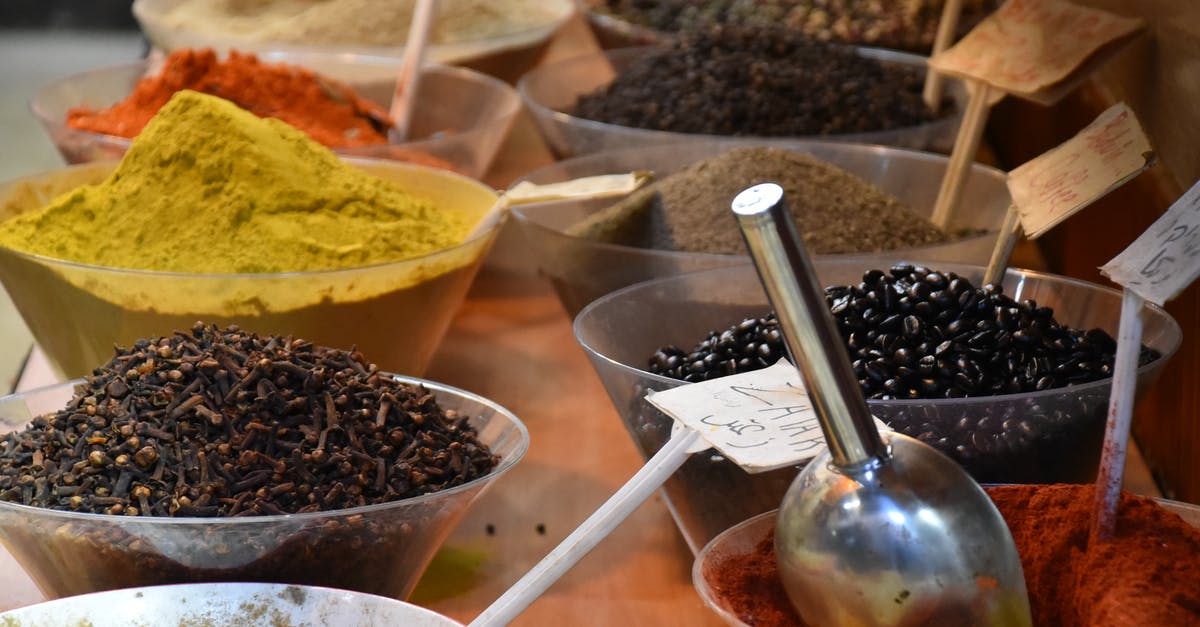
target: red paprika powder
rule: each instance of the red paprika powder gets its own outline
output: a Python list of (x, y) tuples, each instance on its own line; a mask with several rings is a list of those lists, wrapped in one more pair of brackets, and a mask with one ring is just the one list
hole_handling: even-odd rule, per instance
[[(1093, 485), (1015, 485), (986, 489), (1006, 520), (1020, 553), (1035, 626), (1087, 626), (1200, 625), (1200, 531), (1148, 498), (1122, 494), (1115, 538), (1101, 545), (1088, 547)], [(804, 626), (790, 604), (780, 581), (774, 552), (772, 527), (751, 553), (729, 555), (703, 572), (709, 585), (725, 605), (749, 625), (777, 627)]]
[(177, 90), (189, 89), (224, 98), (261, 117), (277, 118), (305, 132), (316, 141), (333, 148), (387, 144), (386, 129), (394, 125), (384, 109), (356, 95), (349, 87), (296, 66), (260, 62), (255, 55), (232, 52), (222, 62), (213, 50), (182, 49), (169, 54), (158, 74), (140, 79), (125, 101), (98, 111), (78, 107), (68, 111), (67, 124), (73, 128), (133, 139)]

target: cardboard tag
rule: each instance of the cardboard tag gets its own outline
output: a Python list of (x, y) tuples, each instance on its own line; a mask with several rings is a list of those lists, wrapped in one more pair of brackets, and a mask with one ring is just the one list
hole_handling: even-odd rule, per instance
[(504, 197), (511, 204), (524, 204), (556, 200), (580, 198), (594, 198), (626, 195), (634, 191), (653, 177), (649, 172), (636, 171), (628, 173), (590, 176), (555, 183), (539, 185), (526, 181), (520, 182), (505, 192)]
[[(649, 402), (688, 428), (696, 430), (707, 443), (750, 473), (764, 472), (794, 465), (812, 458), (826, 449), (824, 436), (797, 369), (785, 359), (768, 368), (688, 385), (647, 395)], [(876, 418), (876, 425), (882, 432), (889, 429)]]
[(1007, 185), (1018, 211), (1026, 237), (1037, 238), (1064, 220), (1148, 168), (1154, 162), (1154, 154), (1149, 142), (1132, 111), (1123, 103), (1118, 103), (1103, 113), (1090, 125), (1070, 140), (1011, 171), (1007, 178)]
[(1129, 18), (1060, 0), (1010, 0), (982, 21), (957, 44), (931, 58), (929, 63), (936, 71), (956, 76), (981, 80), (1003, 91), (1027, 98), (1068, 79), (1099, 49), (1131, 36), (1144, 26), (1143, 20)]
[(1122, 252), (1100, 268), (1102, 274), (1148, 301), (1162, 305), (1183, 290), (1200, 275), (1200, 182), (1197, 182), (1160, 217), (1153, 225)]

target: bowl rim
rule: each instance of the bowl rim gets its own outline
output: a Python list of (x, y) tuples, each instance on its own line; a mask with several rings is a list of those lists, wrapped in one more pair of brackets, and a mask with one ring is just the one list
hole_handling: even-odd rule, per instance
[[(497, 234), (504, 223), (506, 212), (494, 210), (502, 201), (496, 190), (478, 180), (453, 171), (412, 163), (379, 158), (338, 155), (339, 160), (358, 166), (364, 165), (413, 170), (453, 179), (494, 195), (493, 203), (467, 238), (453, 246), (414, 257), (345, 268), (267, 273), (197, 273), (112, 267), (54, 258), (2, 246), (0, 251), (51, 267), (65, 267), (92, 273), (120, 274), (147, 277), (165, 278), (172, 277), (193, 280), (275, 280), (300, 277), (335, 276), (340, 273), (352, 273), (404, 265), (417, 265), (435, 260), (440, 257), (454, 254), (483, 242)], [(101, 160), (65, 166), (0, 182), (0, 191), (27, 181), (62, 172), (107, 166), (115, 167), (121, 162), (116, 160)], [(478, 228), (485, 220), (490, 222), (482, 229)], [(480, 255), (480, 261), (487, 255)]]
[[(850, 142), (833, 142), (811, 139), (774, 140), (767, 144), (760, 138), (745, 137), (716, 141), (698, 141), (685, 144), (688, 148), (725, 151), (741, 148), (765, 147), (777, 148), (811, 156), (838, 168), (814, 152), (827, 151), (872, 155), (880, 159), (897, 157), (920, 162), (949, 164), (949, 156), (931, 152), (878, 144)], [(567, 234), (564, 230), (548, 227), (525, 213), (526, 209), (537, 209), (563, 202), (559, 200), (514, 204), (509, 211), (522, 227), (549, 233), (576, 241), (599, 250), (641, 254), (668, 259), (684, 258), (733, 265), (734, 260), (749, 260), (748, 255), (667, 250), (604, 242)], [(681, 149), (680, 144), (666, 144), (652, 147), (616, 149), (578, 155), (548, 164), (526, 173), (511, 183), (509, 189), (557, 168), (574, 165), (588, 166), (610, 159), (621, 159), (628, 155), (640, 155), (653, 152), (665, 152)], [(998, 226), (976, 234), (949, 240), (938, 244), (873, 251), (814, 255), (818, 258), (826, 257), (844, 259), (884, 254), (917, 256), (930, 249), (995, 238), (999, 231)], [(969, 177), (978, 176), (991, 182), (1004, 182), (1008, 175), (997, 167), (974, 161), (969, 170)], [(702, 161), (719, 155), (715, 154), (685, 163), (671, 174)], [(868, 180), (871, 185), (880, 189), (889, 195), (894, 195)], [(850, 173), (861, 179), (866, 178)]]
[[(752, 262), (659, 278), (630, 285), (600, 297), (583, 307), (572, 322), (572, 330), (576, 341), (593, 362), (600, 361), (624, 373), (656, 383), (677, 387), (688, 383), (627, 365), (596, 349), (581, 337), (583, 323), (599, 308), (631, 292), (685, 279), (723, 272), (755, 272)], [(981, 403), (1007, 403), (1048, 398), (1070, 391), (1076, 394), (1085, 393), (1101, 387), (1111, 385), (1112, 376), (1101, 379), (1038, 391), (956, 398), (910, 399), (867, 399), (868, 407), (881, 406), (900, 408), (911, 408), (935, 404), (939, 407), (951, 407), (973, 405)], [(1161, 316), (1166, 324), (1169, 344), (1162, 349), (1160, 357), (1137, 368), (1138, 379), (1167, 363), (1182, 343), (1182, 329), (1176, 320), (1164, 308), (1147, 301), (1143, 308)], [(1098, 291), (1119, 299), (1122, 292), (1112, 288), (1071, 277), (1009, 266), (1005, 274), (1006, 279), (1016, 278), (1018, 285), (1028, 278), (1055, 281), (1082, 288)], [(984, 267), (973, 264), (907, 260), (903, 262), (933, 268), (951, 266), (983, 273)], [(858, 261), (854, 258), (840, 259), (827, 257), (814, 259), (814, 264), (819, 265), (823, 262), (844, 264)]]
[[(531, 83), (553, 72), (560, 72), (573, 65), (603, 59), (610, 62), (639, 57), (660, 48), (661, 45), (627, 47), (575, 55), (547, 64), (539, 65), (522, 75), (515, 86), (525, 106), (537, 117), (599, 133), (663, 141), (686, 142), (704, 139), (715, 140), (753, 139), (763, 141), (807, 140), (812, 141), (870, 143), (872, 138), (891, 133), (925, 131), (953, 122), (962, 114), (965, 106), (965, 85), (960, 79), (946, 76), (946, 92), (954, 104), (953, 110), (930, 121), (917, 125), (861, 132), (818, 135), (770, 136), (746, 135), (721, 135), (657, 130), (607, 123), (580, 117), (544, 104), (531, 93)], [(900, 65), (920, 70), (927, 70), (928, 57), (912, 53), (889, 49), (848, 44), (834, 44), (852, 49), (860, 56), (887, 64)]]
[[(435, 619), (442, 625), (463, 625), (454, 619), (409, 601), (366, 592), (306, 584), (263, 582), (211, 581), (153, 585), (103, 590), (45, 600), (8, 609), (0, 613), (0, 621), (12, 617), (17, 618), (28, 615), (31, 620), (54, 617), (54, 609), (88, 603), (93, 600), (100, 602), (118, 602), (136, 599), (143, 599), (147, 596), (175, 598), (197, 597), (202, 598), (206, 592), (245, 591), (251, 594), (281, 594), (291, 589), (297, 588), (326, 597), (340, 596), (352, 600), (378, 604), (403, 606), (405, 611), (413, 614), (412, 618)], [(43, 616), (48, 613), (52, 616)]]
[[(549, 5), (555, 10), (553, 18), (542, 23), (492, 37), (482, 37), (442, 43), (429, 43), (428, 54), (444, 63), (467, 62), (512, 50), (536, 45), (550, 39), (577, 11), (576, 3), (571, 0), (543, 0), (542, 5)], [(235, 34), (223, 33), (205, 38), (215, 47), (261, 46), (300, 51), (308, 50), (321, 51), (341, 51), (382, 56), (394, 55), (398, 57), (403, 55), (404, 46), (361, 46), (349, 44), (326, 44), (314, 46), (298, 43), (259, 41)], [(198, 31), (172, 26), (162, 22), (165, 16), (161, 1), (147, 0), (134, 0), (130, 10), (153, 47), (160, 47), (154, 36), (161, 34), (164, 30), (195, 35)]]
[[(510, 423), (519, 438), (516, 448), (488, 473), (460, 485), (417, 496), (381, 503), (334, 510), (287, 514), (227, 517), (192, 517), (130, 516), (69, 511), (26, 505), (0, 499), (0, 510), (9, 509), (17, 513), (40, 518), (59, 518), (96, 524), (103, 523), (165, 526), (178, 525), (190, 526), (220, 524), (224, 525), (302, 523), (331, 518), (374, 514), (398, 507), (425, 503), (444, 497), (479, 488), (485, 488), (513, 468), (528, 452), (531, 440), (527, 426), (510, 410), (492, 400), (461, 388), (421, 378), (391, 373), (381, 373), (403, 383), (422, 386), (433, 392), (473, 401), (491, 409)], [(8, 395), (0, 399), (7, 400), (85, 384), (87, 379), (80, 378)]]
[[(504, 94), (502, 109), (496, 114), (467, 128), (438, 130), (432, 135), (399, 143), (388, 142), (358, 146), (326, 147), (336, 153), (360, 151), (391, 147), (412, 149), (440, 142), (450, 138), (458, 138), (492, 128), (514, 118), (521, 110), (522, 100), (514, 87), (490, 75), (465, 67), (430, 62), (422, 65), (421, 72), (447, 76), (476, 83)], [(46, 93), (72, 83), (90, 75), (109, 74), (138, 70), (137, 82), (147, 77), (145, 72), (156, 63), (147, 58), (99, 67), (56, 78), (39, 86), (27, 100), (27, 108), (45, 129), (48, 124), (60, 125), (74, 134), (111, 146), (129, 148), (132, 138), (70, 127), (64, 119), (49, 114), (42, 100)], [(324, 52), (306, 52), (273, 49), (250, 53), (261, 62), (276, 65), (288, 65), (308, 70), (323, 78), (345, 84), (345, 81), (305, 66), (303, 60), (310, 59), (383, 68), (394, 66), (398, 69), (403, 59), (371, 54), (359, 54)], [(218, 52), (218, 57), (225, 58), (228, 54)], [(118, 101), (106, 106), (114, 106)]]

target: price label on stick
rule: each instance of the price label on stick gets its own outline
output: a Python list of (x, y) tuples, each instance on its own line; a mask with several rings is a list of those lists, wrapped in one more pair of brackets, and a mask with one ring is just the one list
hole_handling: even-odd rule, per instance
[(932, 57), (929, 64), (939, 72), (984, 81), (999, 89), (1019, 96), (1036, 98), (1037, 94), (1067, 80), (1098, 51), (1136, 33), (1145, 24), (1141, 20), (1123, 17), (1101, 10), (1080, 6), (1064, 0), (1009, 0), (979, 24), (954, 46)]
[[(812, 458), (826, 449), (824, 436), (797, 369), (786, 360), (765, 369), (692, 384), (648, 395), (646, 400), (685, 426), (698, 432), (702, 439), (750, 473), (764, 472), (793, 465)], [(885, 424), (876, 419), (876, 426), (882, 431), (889, 430)]]
[(1102, 274), (1147, 300), (1161, 305), (1177, 295), (1200, 275), (1200, 182), (1198, 182), (1179, 199), (1142, 235), (1116, 257), (1100, 268)]
[(1011, 171), (1007, 179), (1007, 185), (1018, 211), (1023, 229), (1029, 239), (1037, 238), (1064, 220), (1148, 168), (1154, 161), (1153, 151), (1133, 112), (1123, 103), (1118, 103), (1103, 113), (1090, 125), (1070, 140)]

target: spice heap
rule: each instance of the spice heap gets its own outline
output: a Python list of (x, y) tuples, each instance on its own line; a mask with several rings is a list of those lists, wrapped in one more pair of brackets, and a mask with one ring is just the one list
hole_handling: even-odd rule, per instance
[[(53, 258), (119, 268), (196, 273), (266, 273), (347, 268), (408, 259), (461, 244), (471, 227), (467, 220), (339, 160), (332, 152), (282, 121), (260, 118), (220, 98), (186, 90), (176, 93), (135, 140), (116, 170), (101, 184), (81, 187), (56, 199), (41, 210), (27, 212), (0, 225), (0, 246)], [(131, 245), (114, 246), (115, 237)]]
[[(163, 25), (178, 29), (201, 32), (210, 37), (234, 38), (245, 41), (316, 45), (339, 45), (397, 47), (405, 43), (416, 2), (412, 0), (280, 0), (269, 2), (258, 0), (185, 0), (174, 5), (162, 18)], [(544, 0), (440, 0), (429, 40), (435, 44), (447, 44), (507, 36), (550, 24), (562, 14)]]
[(581, 96), (570, 113), (582, 118), (628, 127), (671, 132), (735, 136), (801, 136), (861, 133), (910, 127), (930, 122), (936, 117), (922, 101), (923, 73), (913, 68), (886, 64), (860, 56), (851, 48), (809, 40), (799, 34), (779, 29), (750, 29), (716, 28), (648, 51), (619, 73), (609, 85), (594, 93)]
[(597, 213), (567, 230), (570, 235), (611, 243), (655, 249), (722, 254), (746, 254), (744, 242), (728, 208), (732, 199), (743, 189), (765, 181), (775, 182), (784, 187), (797, 228), (809, 250), (816, 254), (878, 251), (943, 243), (953, 238), (892, 196), (856, 176), (807, 155), (777, 148), (751, 147), (734, 149), (694, 164), (637, 191), (618, 204)]
[[(665, 33), (688, 33), (702, 31), (716, 24), (758, 27), (781, 26), (815, 39), (928, 52), (932, 45), (945, 0), (905, 0), (901, 2), (872, 2), (859, 0), (683, 0), (603, 0), (596, 10)], [(1000, 3), (995, 0), (967, 0), (963, 3), (958, 31), (963, 34)]]
[[(1094, 547), (1088, 541), (1093, 485), (1039, 485), (990, 487), (986, 490), (1007, 522), (1019, 552), (1029, 594), (1033, 624), (1069, 627), (1113, 627), (1131, 625), (1180, 625), (1200, 623), (1200, 597), (1194, 584), (1200, 576), (1200, 532), (1150, 499), (1123, 493), (1115, 538), (1110, 542)], [(774, 554), (774, 524), (765, 526), (763, 538), (751, 553), (734, 553), (705, 566), (703, 576), (720, 601), (746, 623), (758, 627), (802, 626), (782, 587)]]
[(359, 353), (319, 347), (291, 337), (260, 337), (233, 327), (222, 329), (197, 324), (190, 333), (137, 342), (132, 348), (119, 349), (113, 359), (93, 374), (62, 411), (35, 418), (29, 427), (0, 439), (0, 498), (38, 507), (93, 513), (151, 516), (231, 516), (281, 514), (334, 510), (394, 501), (461, 485), (489, 473), (497, 461), (462, 416), (441, 409), (430, 392), (383, 375)]
[(221, 97), (258, 116), (277, 118), (303, 131), (315, 140), (328, 147), (346, 147), (387, 144), (387, 129), (394, 125), (384, 109), (360, 97), (347, 86), (297, 66), (260, 62), (254, 55), (231, 52), (226, 60), (219, 60), (213, 50), (180, 49), (170, 54), (156, 74), (139, 80), (126, 100), (100, 111), (78, 106), (68, 112), (67, 123), (72, 128), (128, 138), (136, 137), (150, 120), (176, 92), (186, 89)]
[[(1058, 324), (1051, 309), (1029, 300), (1018, 302), (1006, 296), (999, 284), (976, 287), (959, 275), (901, 263), (887, 271), (869, 270), (858, 285), (827, 287), (826, 299), (850, 355), (863, 394), (870, 399), (943, 398), (984, 396), (1038, 391), (1110, 377), (1117, 343), (1102, 329), (1078, 330)], [(688, 352), (674, 346), (662, 347), (649, 361), (650, 372), (688, 381), (699, 381), (767, 367), (787, 353), (774, 315), (762, 318), (748, 319), (724, 331), (714, 331)], [(1143, 347), (1139, 363), (1146, 364), (1159, 356), (1156, 351)]]

